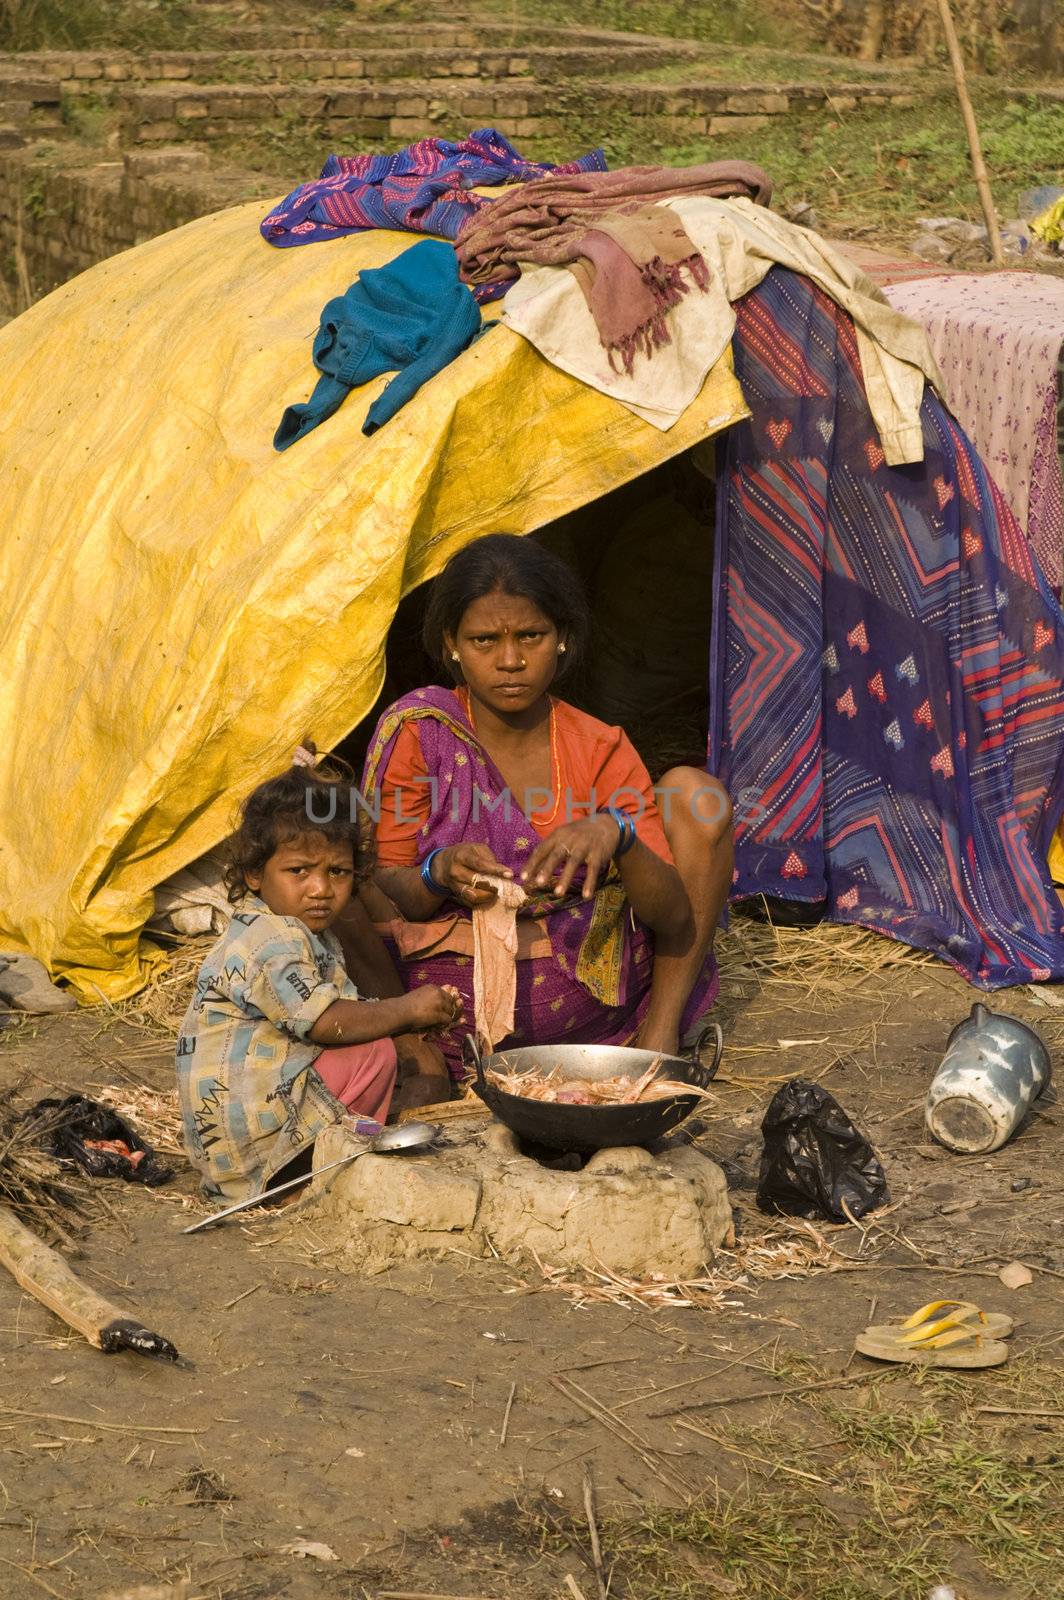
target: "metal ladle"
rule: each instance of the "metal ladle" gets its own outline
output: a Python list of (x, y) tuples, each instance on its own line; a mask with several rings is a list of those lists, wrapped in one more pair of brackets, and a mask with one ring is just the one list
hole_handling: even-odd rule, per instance
[(182, 1230), (184, 1234), (190, 1234), (214, 1225), (235, 1214), (263, 1203), (277, 1195), (303, 1184), (339, 1167), (348, 1165), (367, 1154), (389, 1154), (409, 1152), (429, 1147), (441, 1132), (441, 1128), (421, 1121), (411, 1121), (400, 1125), (387, 1127), (370, 1139), (364, 1147), (321, 1168), (316, 1172), (289, 1180), (264, 1192), (211, 1215)]

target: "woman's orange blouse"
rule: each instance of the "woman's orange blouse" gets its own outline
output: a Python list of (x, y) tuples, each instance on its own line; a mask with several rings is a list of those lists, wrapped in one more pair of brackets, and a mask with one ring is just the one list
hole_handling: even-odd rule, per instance
[[(559, 826), (614, 805), (634, 818), (639, 839), (666, 863), (673, 864), (650, 776), (622, 728), (610, 726), (563, 701), (554, 700), (554, 744), (562, 796), (528, 817), (538, 836), (546, 837)], [(380, 782), (381, 813), (376, 835), (378, 863), (383, 866), (412, 866), (420, 860), (419, 832), (431, 815), (432, 787), (421, 747), (416, 721), (402, 727)], [(441, 791), (437, 803), (446, 803)]]

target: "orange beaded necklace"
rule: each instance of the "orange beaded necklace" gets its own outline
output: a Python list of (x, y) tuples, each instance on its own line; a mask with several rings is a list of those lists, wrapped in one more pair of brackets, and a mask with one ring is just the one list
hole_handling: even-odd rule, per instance
[[(548, 827), (555, 822), (561, 802), (562, 794), (560, 763), (557, 744), (555, 705), (554, 698), (550, 696), (549, 733), (553, 805), (549, 814), (535, 825), (540, 828)], [(467, 685), (458, 686), (456, 693), (474, 733), (477, 732), (471, 697)]]

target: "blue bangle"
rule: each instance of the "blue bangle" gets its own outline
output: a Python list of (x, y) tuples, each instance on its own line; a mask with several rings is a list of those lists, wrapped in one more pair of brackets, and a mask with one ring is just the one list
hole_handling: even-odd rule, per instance
[(632, 848), (637, 838), (637, 833), (634, 819), (616, 807), (607, 807), (607, 813), (618, 826), (620, 830), (620, 835), (617, 846), (613, 854), (615, 859), (619, 858)]
[(440, 884), (432, 875), (431, 868), (434, 859), (444, 847), (433, 849), (420, 865), (419, 873), (422, 883), (430, 893), (445, 898), (449, 896), (450, 892), (449, 888)]

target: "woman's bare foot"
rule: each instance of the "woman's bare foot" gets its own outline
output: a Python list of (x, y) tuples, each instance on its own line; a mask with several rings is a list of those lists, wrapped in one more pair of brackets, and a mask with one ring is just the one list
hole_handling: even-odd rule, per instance
[(405, 1111), (443, 1103), (452, 1099), (450, 1074), (446, 1074), (441, 1078), (436, 1076), (414, 1075), (406, 1080), (393, 1099), (393, 1108), (400, 1111)]
[(442, 1053), (436, 1046), (417, 1035), (409, 1034), (397, 1036), (395, 1042), (398, 1062), (397, 1087), (392, 1103), (393, 1111), (407, 1110), (448, 1101), (451, 1097), (451, 1079)]

